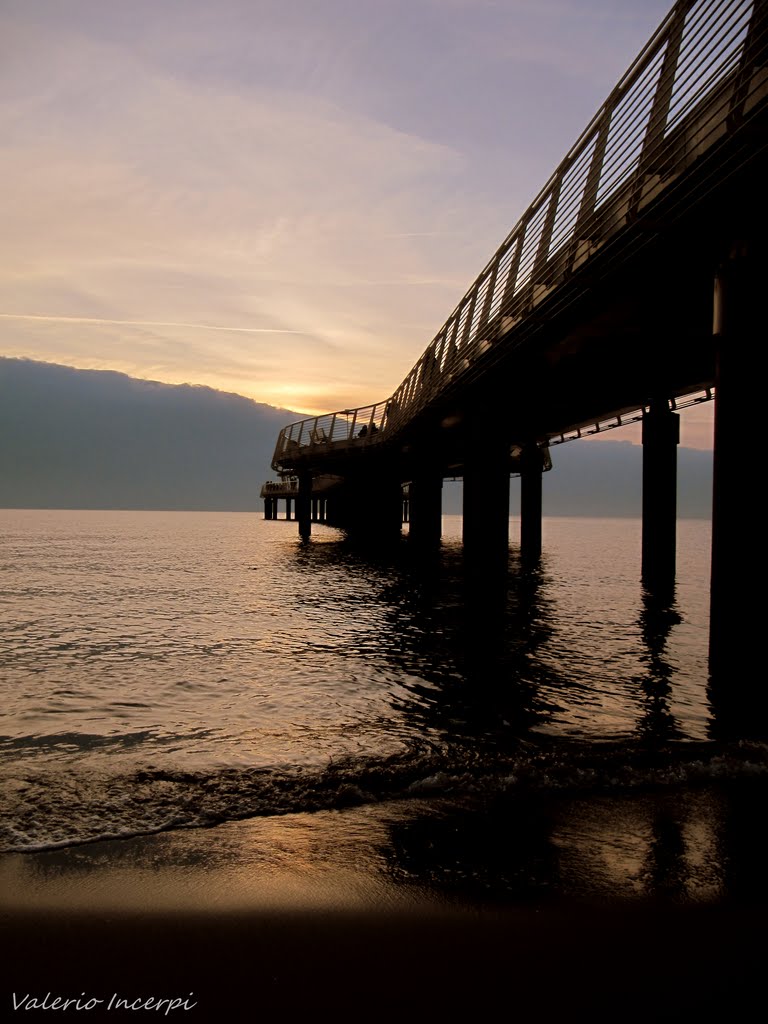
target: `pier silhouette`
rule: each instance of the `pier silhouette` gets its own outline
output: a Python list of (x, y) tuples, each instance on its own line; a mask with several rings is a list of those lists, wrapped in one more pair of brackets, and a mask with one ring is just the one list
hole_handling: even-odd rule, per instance
[(427, 547), (440, 543), (442, 480), (463, 478), (463, 537), (465, 572), (470, 589), (503, 592), (509, 543), (509, 477), (521, 475), (521, 561), (535, 567), (541, 554), (542, 472), (551, 467), (553, 446), (641, 419), (643, 444), (642, 585), (668, 603), (675, 588), (676, 464), (680, 409), (713, 398), (715, 407), (710, 659), (715, 703), (726, 692), (717, 680), (736, 675), (736, 690), (748, 686), (750, 657), (744, 637), (759, 632), (732, 608), (734, 573), (743, 562), (744, 448), (760, 431), (752, 344), (764, 315), (768, 81), (768, 3), (764, 0), (679, 0), (389, 399), (308, 418), (285, 426), (278, 437), (272, 465), (283, 480), (264, 484), (265, 518), (276, 518), (278, 500), (294, 503), (300, 538), (309, 540), (313, 520), (383, 542), (409, 523), (409, 544)]

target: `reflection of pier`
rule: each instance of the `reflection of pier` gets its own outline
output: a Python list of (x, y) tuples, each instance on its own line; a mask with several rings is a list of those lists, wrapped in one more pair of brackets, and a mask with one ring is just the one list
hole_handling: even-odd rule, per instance
[(660, 597), (652, 591), (645, 590), (642, 600), (643, 605), (639, 621), (643, 641), (647, 652), (645, 656), (646, 674), (639, 681), (644, 707), (644, 713), (638, 729), (640, 735), (655, 745), (680, 737), (680, 731), (670, 708), (669, 700), (672, 688), (671, 683), (673, 669), (668, 659), (667, 645), (671, 629), (681, 621), (680, 615), (672, 603)]
[(299, 534), (309, 540), (316, 478), (329, 473), (340, 480), (334, 491), (334, 524), (378, 540), (399, 534), (403, 518), (403, 484), (408, 484), (409, 543), (434, 546), (440, 539), (442, 482), (449, 476), (463, 479), (463, 542), (466, 577), (474, 586), (503, 593), (509, 544), (509, 475), (521, 474), (521, 558), (534, 566), (541, 553), (542, 471), (551, 445), (641, 416), (644, 452), (642, 578), (645, 587), (666, 598), (674, 591), (676, 551), (676, 454), (681, 406), (716, 395), (710, 653), (713, 675), (745, 684), (761, 654), (743, 655), (760, 634), (756, 621), (747, 627), (733, 613), (733, 568), (743, 559), (744, 439), (760, 436), (754, 360), (755, 325), (764, 321), (768, 82), (768, 0), (679, 0), (392, 396), (374, 405), (312, 417), (285, 427), (278, 438), (272, 468), (296, 478)]

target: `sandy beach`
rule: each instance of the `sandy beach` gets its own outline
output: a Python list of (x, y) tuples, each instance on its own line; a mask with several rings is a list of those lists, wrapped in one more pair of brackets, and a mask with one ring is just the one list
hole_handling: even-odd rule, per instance
[[(695, 903), (643, 898), (556, 896), (502, 901), (467, 899), (414, 878), (412, 885), (392, 877), (376, 829), (384, 819), (365, 810), (228, 823), (219, 827), (7, 857), (0, 864), (4, 1015), (63, 1012), (95, 1021), (139, 1013), (201, 1021), (247, 1021), (270, 1015), (293, 1021), (324, 1010), (340, 1021), (471, 1013), (481, 1019), (558, 1020), (563, 1014), (586, 1013), (593, 1019), (632, 1020), (717, 1009), (738, 1016), (760, 992), (764, 942), (764, 902), (716, 900)], [(65, 1010), (52, 1006), (56, 999), (80, 999)]]

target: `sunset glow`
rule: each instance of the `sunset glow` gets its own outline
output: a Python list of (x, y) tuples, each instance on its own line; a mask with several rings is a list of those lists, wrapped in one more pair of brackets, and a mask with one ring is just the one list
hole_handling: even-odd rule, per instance
[(391, 394), (663, 15), (667, 3), (635, 0), (620, 7), (598, 0), (567, 10), (553, 2), (375, 4), (275, 4), (134, 3), (128, 9), (81, 0), (67, 4), (10, 2), (3, 5), (0, 120), (5, 142), (0, 184), (6, 207), (0, 251), (0, 353), (87, 368), (119, 370), (141, 378), (204, 384), (307, 413), (367, 404)]

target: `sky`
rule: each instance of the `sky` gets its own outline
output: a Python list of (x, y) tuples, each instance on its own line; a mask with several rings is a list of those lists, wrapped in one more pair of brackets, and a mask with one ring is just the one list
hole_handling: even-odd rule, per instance
[[(203, 384), (302, 412), (315, 413), (367, 404), (390, 396), (666, 13), (671, 0), (216, 0), (1, 0), (0, 19), (0, 353), (174, 383)], [(693, 447), (711, 446), (711, 408), (702, 406), (683, 415), (683, 442)], [(639, 439), (637, 430), (612, 436)]]

